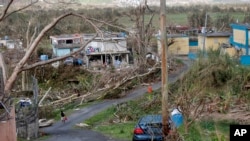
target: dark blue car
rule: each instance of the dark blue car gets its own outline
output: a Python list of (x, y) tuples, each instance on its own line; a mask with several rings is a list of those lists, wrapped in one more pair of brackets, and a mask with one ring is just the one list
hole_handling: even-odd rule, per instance
[(147, 115), (143, 117), (142, 117), (137, 124), (134, 129), (133, 137), (133, 141), (163, 141), (162, 130), (162, 116), (160, 115)]

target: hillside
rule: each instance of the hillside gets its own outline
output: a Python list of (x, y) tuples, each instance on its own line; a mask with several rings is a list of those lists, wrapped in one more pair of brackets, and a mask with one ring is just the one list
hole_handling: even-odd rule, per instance
[[(44, 0), (40, 0), (37, 5), (42, 6), (40, 7), (53, 8), (58, 7), (62, 9), (69, 8), (77, 9), (80, 8), (98, 8), (115, 7), (113, 8), (122, 7), (131, 7), (139, 5), (140, 2), (143, 2), (143, 0), (72, 0), (65, 0), (65, 2), (58, 2), (58, 0), (50, 0), (49, 2)], [(208, 5), (227, 4), (237, 4), (249, 3), (250, 5), (250, 1), (246, 0), (238, 0), (237, 2), (233, 0), (171, 0), (173, 1), (168, 1), (166, 2), (167, 6), (183, 6), (202, 5)], [(159, 6), (160, 4), (160, 0), (148, 0), (148, 5), (155, 6)], [(16, 1), (16, 4), (20, 5), (21, 4), (29, 3), (31, 1)], [(65, 6), (65, 3), (67, 3), (67, 6)]]
[[(84, 5), (86, 4), (89, 5), (98, 5), (109, 6), (118, 6), (122, 7), (138, 5), (141, 2), (143, 2), (143, 0), (90, 0), (79, 0), (80, 3)], [(169, 6), (186, 5), (203, 4), (207, 4), (211, 5), (212, 4), (225, 3), (232, 4), (236, 4), (236, 1), (234, 0), (171, 0), (173, 1), (168, 1), (165, 3)], [(148, 0), (148, 4), (151, 5), (156, 5), (156, 6), (160, 5), (160, 0)], [(250, 3), (248, 0), (238, 0), (237, 3), (237, 4), (242, 3)]]
[[(79, 0), (80, 3), (85, 4), (103, 5), (117, 5), (122, 7), (127, 6), (131, 6), (141, 3), (139, 2), (143, 2), (143, 0), (90, 0)], [(169, 5), (173, 6), (180, 5), (185, 5), (202, 4), (207, 4), (212, 5), (210, 4), (227, 3), (236, 3), (234, 0), (173, 0), (171, 1), (167, 1), (166, 4)], [(160, 1), (152, 0), (148, 0), (148, 4), (151, 5), (160, 5)], [(238, 4), (241, 3), (249, 3), (249, 1), (247, 0), (238, 0), (237, 3)]]

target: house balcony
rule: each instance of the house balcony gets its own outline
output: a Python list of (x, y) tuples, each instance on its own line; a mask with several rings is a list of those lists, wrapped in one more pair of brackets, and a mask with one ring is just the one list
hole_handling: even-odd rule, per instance
[(54, 48), (59, 48), (61, 49), (66, 48), (64, 49), (68, 48), (66, 49), (71, 48), (79, 48), (85, 44), (56, 44), (58, 45), (54, 45), (53, 44)]

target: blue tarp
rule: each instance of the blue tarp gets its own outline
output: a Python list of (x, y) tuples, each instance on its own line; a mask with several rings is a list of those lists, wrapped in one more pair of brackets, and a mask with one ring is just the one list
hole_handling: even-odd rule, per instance
[(240, 62), (241, 64), (246, 66), (250, 66), (250, 55), (242, 55), (240, 58)]

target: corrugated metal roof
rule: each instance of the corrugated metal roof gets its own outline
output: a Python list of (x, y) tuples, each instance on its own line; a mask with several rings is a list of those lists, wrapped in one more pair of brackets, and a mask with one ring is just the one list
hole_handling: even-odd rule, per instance
[(82, 38), (81, 34), (61, 34), (63, 35), (50, 36), (50, 38), (59, 39), (71, 39), (78, 38)]
[(114, 52), (109, 51), (107, 52), (92, 52), (88, 54), (89, 53), (85, 54), (89, 56), (95, 55), (99, 55), (110, 54), (130, 54), (130, 51), (112, 51)]
[(213, 32), (213, 33), (199, 34), (200, 36), (213, 37), (228, 37), (233, 34), (229, 32)]
[[(90, 33), (88, 34), (65, 34), (53, 36), (50, 36), (50, 38), (55, 39), (72, 39), (79, 38), (90, 39), (96, 35), (95, 33)], [(109, 34), (105, 33), (105, 34), (102, 35), (104, 36), (98, 36), (94, 39), (97, 40), (124, 40), (127, 38), (123, 37), (119, 37), (118, 35), (120, 34)]]

